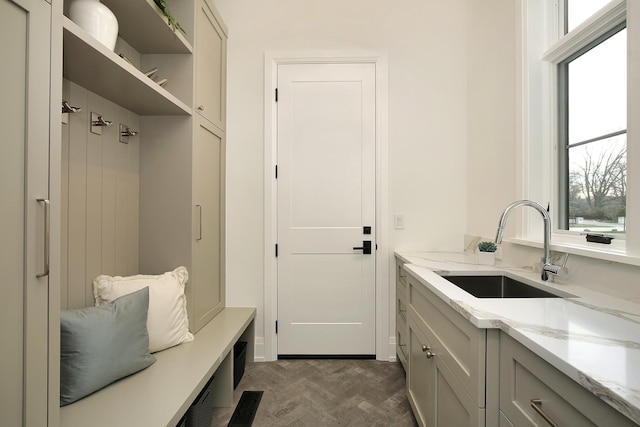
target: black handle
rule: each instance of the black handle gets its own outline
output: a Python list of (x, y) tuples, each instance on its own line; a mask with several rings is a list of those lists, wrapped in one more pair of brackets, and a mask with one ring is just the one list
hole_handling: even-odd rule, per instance
[(363, 254), (371, 254), (372, 245), (370, 240), (364, 240), (363, 242), (363, 246), (361, 247), (353, 247), (353, 250), (362, 250), (363, 252)]

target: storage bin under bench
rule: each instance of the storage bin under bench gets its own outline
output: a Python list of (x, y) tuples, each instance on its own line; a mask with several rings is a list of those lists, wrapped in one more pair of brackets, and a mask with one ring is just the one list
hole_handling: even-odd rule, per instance
[(215, 374), (212, 384), (215, 407), (230, 407), (233, 400), (233, 346), (239, 340), (247, 342), (246, 359), (252, 361), (254, 357), (254, 328), (255, 308), (233, 308), (227, 307), (197, 333), (193, 342), (183, 344), (154, 354), (158, 360), (146, 369), (116, 382), (81, 400), (60, 409), (60, 427), (114, 427), (143, 427), (176, 426), (209, 380)]

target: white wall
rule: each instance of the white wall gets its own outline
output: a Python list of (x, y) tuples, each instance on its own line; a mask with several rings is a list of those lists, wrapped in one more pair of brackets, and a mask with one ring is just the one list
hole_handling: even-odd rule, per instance
[(516, 17), (515, 2), (511, 0), (469, 1), (468, 92), (467, 204), (467, 233), (482, 236), (494, 236), (500, 215), (506, 206), (517, 198), (516, 178), (517, 170), (516, 150), (518, 145), (516, 130), (516, 116), (518, 109), (516, 105), (516, 72)]
[(308, 50), (366, 49), (387, 52), (389, 64), (389, 185), (390, 218), (395, 213), (405, 214), (406, 229), (390, 232), (391, 250), (430, 250), (461, 249), (466, 222), (467, 150), (467, 0), (303, 0), (213, 0), (229, 29), (228, 55), (227, 165), (227, 304), (231, 306), (249, 305), (258, 307), (256, 334), (259, 343), (264, 334), (263, 221), (263, 175), (264, 111), (263, 104), (264, 54), (269, 51)]

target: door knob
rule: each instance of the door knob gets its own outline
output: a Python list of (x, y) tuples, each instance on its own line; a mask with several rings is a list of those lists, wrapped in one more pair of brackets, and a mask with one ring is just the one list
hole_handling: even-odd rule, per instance
[(363, 242), (363, 246), (359, 247), (353, 247), (353, 250), (362, 250), (363, 252), (363, 254), (371, 254), (371, 248), (372, 248), (370, 240), (366, 240), (364, 241)]

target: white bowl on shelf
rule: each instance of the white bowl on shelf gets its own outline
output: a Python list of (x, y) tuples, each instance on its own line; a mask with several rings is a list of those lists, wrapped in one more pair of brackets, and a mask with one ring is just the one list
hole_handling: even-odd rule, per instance
[(69, 19), (74, 22), (102, 44), (111, 50), (114, 50), (118, 33), (118, 23), (117, 19), (111, 10), (97, 0), (75, 0), (70, 4), (69, 15)]

